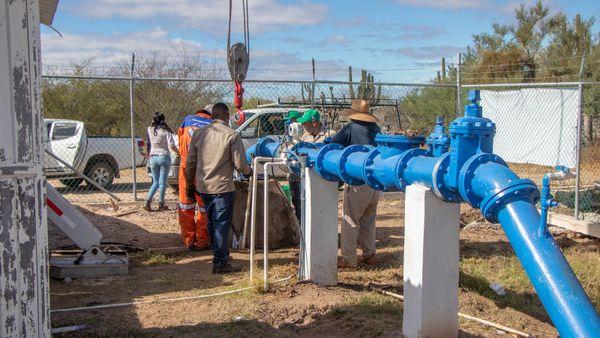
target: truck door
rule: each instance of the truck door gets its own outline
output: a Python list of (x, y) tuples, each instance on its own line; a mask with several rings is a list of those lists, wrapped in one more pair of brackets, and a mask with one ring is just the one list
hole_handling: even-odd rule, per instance
[[(87, 140), (83, 123), (75, 121), (55, 121), (52, 126), (50, 136), (51, 136), (49, 144), (51, 152), (70, 165), (76, 167), (79, 165), (85, 152)], [(61, 168), (68, 172), (71, 170), (65, 170), (64, 165), (54, 160), (56, 167)]]
[(259, 139), (263, 137), (270, 136), (276, 139), (280, 138), (285, 132), (285, 125), (283, 120), (284, 112), (276, 112), (274, 113), (269, 113), (257, 114), (251, 117), (251, 119), (238, 131), (242, 139), (244, 145), (246, 149), (258, 142)]

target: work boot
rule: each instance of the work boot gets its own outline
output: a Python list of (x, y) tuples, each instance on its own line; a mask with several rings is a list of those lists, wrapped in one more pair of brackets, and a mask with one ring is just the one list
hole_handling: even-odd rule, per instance
[(348, 263), (346, 261), (343, 257), (338, 257), (337, 266), (338, 268), (343, 269), (356, 269), (356, 266), (351, 265)]
[(372, 266), (376, 265), (377, 262), (373, 253), (372, 255), (364, 256), (364, 255), (358, 258), (359, 263), (367, 265)]
[(169, 207), (164, 203), (160, 203), (158, 209), (158, 211), (168, 211), (169, 209)]
[(149, 212), (152, 211), (151, 206), (151, 200), (147, 200), (143, 208), (145, 210)]
[(210, 249), (210, 247), (209, 245), (203, 246), (197, 246), (194, 244), (192, 244), (187, 248), (191, 251), (204, 251)]
[(213, 266), (212, 274), (225, 274), (238, 272), (242, 271), (242, 267), (233, 265), (229, 263), (220, 266), (214, 265)]

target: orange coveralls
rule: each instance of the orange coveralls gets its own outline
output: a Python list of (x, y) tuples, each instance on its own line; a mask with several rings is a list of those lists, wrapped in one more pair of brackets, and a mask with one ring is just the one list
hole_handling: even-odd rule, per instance
[[(198, 193), (194, 201), (189, 201), (186, 195), (186, 184), (185, 173), (189, 147), (194, 131), (199, 128), (211, 123), (210, 115), (202, 113), (198, 113), (194, 115), (187, 116), (178, 130), (178, 135), (180, 158), (179, 181), (179, 194), (178, 217), (181, 230), (182, 239), (185, 246), (189, 248), (193, 245), (197, 248), (201, 249), (208, 248), (209, 243), (207, 224), (208, 219), (204, 204)], [(196, 204), (198, 209), (197, 219), (195, 216)]]

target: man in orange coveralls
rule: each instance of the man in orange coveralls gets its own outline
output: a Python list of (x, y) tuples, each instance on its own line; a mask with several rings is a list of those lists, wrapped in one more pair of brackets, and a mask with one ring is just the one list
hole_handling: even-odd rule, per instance
[[(203, 109), (197, 110), (195, 115), (190, 115), (186, 117), (178, 130), (179, 151), (180, 155), (179, 184), (179, 198), (178, 213), (179, 221), (183, 243), (189, 250), (194, 251), (205, 250), (209, 248), (209, 243), (207, 224), (207, 215), (204, 204), (200, 196), (196, 194), (195, 200), (188, 200), (186, 193), (186, 180), (185, 176), (189, 145), (195, 130), (211, 123), (211, 115), (212, 105), (208, 105)], [(197, 219), (195, 216), (196, 204), (198, 208), (198, 212)]]

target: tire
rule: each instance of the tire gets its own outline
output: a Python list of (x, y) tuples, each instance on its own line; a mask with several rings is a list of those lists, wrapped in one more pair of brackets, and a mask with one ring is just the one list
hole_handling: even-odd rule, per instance
[[(108, 162), (104, 161), (100, 161), (91, 166), (91, 167), (87, 174), (93, 181), (104, 188), (108, 188), (112, 185), (115, 175), (114, 169)], [(91, 187), (94, 188), (90, 183), (86, 183)]]
[(59, 181), (64, 185), (68, 187), (73, 188), (78, 187), (83, 181), (84, 180), (80, 178), (77, 178), (73, 179), (60, 179)]

